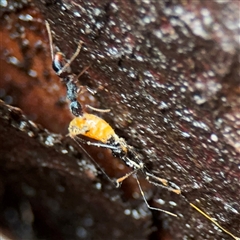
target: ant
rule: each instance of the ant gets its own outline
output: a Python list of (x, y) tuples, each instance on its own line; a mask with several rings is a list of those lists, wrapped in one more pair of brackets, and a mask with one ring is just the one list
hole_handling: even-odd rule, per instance
[[(77, 76), (71, 73), (70, 65), (76, 58), (80, 52), (83, 42), (84, 41), (79, 41), (77, 49), (69, 61), (67, 63), (63, 53), (59, 51), (54, 54), (52, 37), (49, 24), (46, 20), (46, 27), (48, 32), (52, 59), (52, 66), (57, 75), (60, 77), (67, 87), (67, 97), (70, 101), (70, 110), (75, 117), (69, 124), (69, 135), (81, 148), (81, 146), (76, 139), (80, 140), (84, 143), (94, 146), (111, 149), (113, 156), (117, 157), (123, 161), (128, 166), (133, 169), (131, 172), (116, 180), (115, 183), (117, 187), (127, 178), (135, 173), (137, 183), (144, 200), (149, 209), (163, 212), (178, 218), (177, 215), (159, 208), (151, 207), (148, 203), (146, 199), (137, 176), (137, 172), (141, 171), (148, 182), (159, 187), (165, 188), (183, 197), (185, 201), (187, 201), (189, 205), (209, 220), (224, 232), (236, 240), (240, 240), (240, 239), (224, 228), (219, 224), (215, 220), (192, 203), (188, 201), (184, 195), (181, 192), (180, 188), (173, 183), (165, 179), (159, 178), (151, 173), (140, 159), (132, 146), (128, 145), (124, 139), (119, 137), (108, 123), (104, 120), (96, 115), (85, 113), (84, 114), (82, 106), (77, 100), (77, 98), (79, 91), (77, 84), (77, 79), (90, 67), (87, 67)], [(99, 142), (93, 142), (81, 140), (78, 135), (81, 135), (97, 141)], [(87, 152), (83, 149), (86, 154), (92, 159), (108, 178), (112, 181), (97, 163), (92, 158)], [(101, 112), (108, 112), (108, 109), (104, 110), (94, 108), (88, 105), (89, 108)]]
[[(69, 127), (69, 136), (80, 146), (82, 146), (78, 143), (77, 139), (84, 143), (88, 145), (110, 149), (112, 152), (113, 156), (120, 158), (126, 165), (133, 169), (131, 172), (116, 180), (116, 185), (118, 188), (125, 179), (134, 174), (136, 175), (136, 180), (140, 190), (142, 196), (146, 204), (149, 209), (163, 212), (173, 216), (178, 217), (177, 215), (159, 208), (155, 208), (150, 206), (147, 201), (138, 179), (137, 176), (137, 172), (141, 171), (145, 177), (148, 182), (156, 186), (160, 187), (165, 188), (183, 197), (186, 202), (193, 208), (209, 220), (220, 229), (231, 237), (236, 240), (240, 240), (240, 239), (224, 228), (210, 216), (195, 205), (187, 200), (187, 199), (182, 193), (179, 187), (175, 184), (165, 179), (160, 178), (151, 173), (140, 159), (132, 146), (128, 145), (124, 139), (119, 137), (112, 128), (106, 121), (99, 117), (93, 114), (83, 113), (83, 115), (75, 118), (70, 122)], [(92, 142), (83, 140), (78, 137), (80, 135), (99, 142)], [(96, 163), (91, 157), (88, 153), (87, 155)], [(107, 174), (101, 169), (105, 175)]]

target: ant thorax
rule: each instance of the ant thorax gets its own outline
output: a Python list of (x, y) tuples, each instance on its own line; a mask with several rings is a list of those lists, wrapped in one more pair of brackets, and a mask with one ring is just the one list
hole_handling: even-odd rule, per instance
[(144, 165), (138, 156), (133, 149), (133, 147), (126, 144), (125, 140), (122, 138), (118, 138), (117, 140), (113, 138), (109, 140), (107, 144), (108, 144), (114, 147), (114, 148), (111, 149), (113, 156), (118, 158), (122, 160), (127, 166), (135, 170), (137, 170), (142, 169)]

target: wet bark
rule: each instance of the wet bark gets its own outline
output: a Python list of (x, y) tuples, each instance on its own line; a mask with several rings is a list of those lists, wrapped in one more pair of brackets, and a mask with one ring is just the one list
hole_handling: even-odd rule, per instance
[[(26, 116), (2, 104), (1, 131), (1, 188), (2, 210), (1, 225), (11, 230), (15, 236), (27, 234), (34, 238), (73, 239), (77, 238), (127, 239), (232, 239), (220, 231), (194, 209), (181, 197), (164, 189), (156, 188), (142, 181), (143, 186), (148, 193), (151, 204), (173, 212), (179, 215), (179, 219), (157, 212), (148, 212), (148, 217), (144, 216), (146, 208), (140, 196), (136, 201), (130, 198), (138, 190), (134, 179), (129, 179), (123, 189), (117, 189), (101, 175), (79, 166), (78, 162), (82, 163), (76, 152), (70, 149), (63, 151), (64, 141), (71, 145), (70, 141), (61, 139), (61, 135), (66, 134), (68, 124), (72, 117), (68, 109), (68, 104), (64, 99), (66, 89), (51, 69), (51, 60), (44, 20), (48, 21), (52, 29), (54, 43), (69, 59), (74, 52), (80, 39), (85, 43), (81, 52), (71, 66), (73, 73), (78, 74), (86, 65), (91, 67), (79, 78), (79, 84), (87, 86), (97, 91), (93, 100), (89, 93), (82, 93), (79, 97), (79, 101), (103, 108), (111, 108), (111, 113), (101, 115), (129, 144), (135, 147), (149, 170), (157, 176), (170, 180), (180, 187), (184, 196), (214, 218), (222, 225), (235, 235), (240, 236), (239, 224), (240, 196), (239, 182), (240, 178), (239, 166), (240, 162), (240, 118), (239, 29), (238, 24), (240, 7), (237, 1), (222, 3), (215, 1), (164, 2), (154, 1), (111, 2), (107, 1), (40, 1), (34, 0), (33, 5), (20, 2), (14, 5), (10, 0), (2, 11), (1, 18), (2, 47), (1, 52), (1, 98), (12, 105), (20, 107)], [(113, 178), (119, 177), (127, 171), (121, 163), (111, 159), (108, 152), (99, 151), (107, 157), (102, 162), (107, 173)], [(54, 139), (50, 133), (29, 123), (28, 118), (40, 124), (45, 128), (58, 134), (52, 146), (47, 146), (46, 139)], [(140, 211), (139, 215), (125, 215), (128, 208), (135, 208)], [(11, 220), (11, 214), (15, 214), (16, 224), (20, 227), (15, 232)], [(96, 184), (99, 180), (104, 186), (102, 190), (96, 190)], [(19, 219), (26, 211), (31, 217)], [(22, 130), (21, 122), (26, 122), (27, 130)], [(160, 199), (162, 204), (156, 204), (156, 199)], [(167, 232), (164, 238), (161, 229)], [(118, 201), (111, 200), (117, 196)]]

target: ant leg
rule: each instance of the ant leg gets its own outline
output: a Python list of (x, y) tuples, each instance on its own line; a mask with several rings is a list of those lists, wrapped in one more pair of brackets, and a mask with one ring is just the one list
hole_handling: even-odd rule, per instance
[[(115, 183), (107, 174), (101, 167), (92, 157), (79, 143), (76, 139), (72, 138), (75, 142), (82, 150), (89, 158), (95, 165), (96, 163), (96, 165), (107, 178), (109, 181), (115, 185)], [(66, 136), (70, 136), (71, 137), (68, 133)]]
[[(100, 109), (93, 107), (89, 105), (84, 105), (87, 107), (92, 110), (105, 113), (108, 112), (112, 111), (109, 109)], [(76, 78), (77, 79), (85, 72), (88, 70), (91, 65), (90, 63), (90, 65), (86, 67), (80, 72)], [(96, 94), (96, 92), (87, 87), (86, 88), (92, 95)]]
[(135, 173), (139, 170), (141, 169), (139, 168), (140, 169), (136, 169), (132, 171), (129, 173), (128, 173), (122, 177), (117, 179), (116, 182), (116, 186), (117, 188), (120, 187), (121, 183), (130, 176)]
[(51, 54), (52, 60), (54, 59), (53, 46), (52, 36), (50, 27), (49, 23), (45, 20), (45, 23), (48, 34), (50, 47)]
[(75, 52), (71, 58), (63, 67), (63, 68), (58, 71), (57, 74), (60, 76), (70, 65), (78, 55), (81, 49), (83, 43), (84, 42), (80, 40), (78, 44), (77, 50)]
[[(218, 227), (224, 232), (230, 236), (234, 239), (236, 240), (240, 240), (240, 238), (238, 237), (237, 237), (230, 232), (224, 228), (212, 218), (207, 214), (200, 209), (192, 203), (188, 201), (184, 195), (182, 195), (180, 189), (177, 189), (178, 188), (175, 184), (170, 182), (165, 179), (159, 178), (147, 172), (145, 172), (147, 176), (147, 180), (151, 183), (157, 186), (159, 186), (167, 189), (177, 194), (181, 194), (181, 195), (189, 204), (190, 206), (200, 213), (214, 224)], [(155, 182), (149, 180), (149, 176), (161, 182), (164, 185), (161, 185)], [(176, 189), (175, 189), (171, 187), (169, 187), (169, 184), (176, 187)]]
[(124, 161), (125, 164), (131, 168), (133, 168), (138, 170), (142, 169), (140, 170), (143, 170), (144, 166), (143, 162), (140, 161), (136, 162), (130, 159), (129, 157), (124, 156), (119, 158), (123, 161)]
[(84, 143), (88, 144), (87, 145), (99, 147), (106, 148), (113, 150), (121, 150), (121, 147), (112, 146), (107, 144), (101, 143), (95, 143), (88, 141)]
[[(116, 154), (116, 150), (118, 153), (119, 151), (122, 152), (122, 148), (120, 147), (118, 147), (106, 144), (100, 143), (95, 143), (88, 141), (85, 142), (83, 141), (86, 144), (92, 146), (100, 147), (110, 149)], [(132, 168), (135, 168), (137, 170), (142, 169), (144, 168), (144, 164), (140, 162), (141, 163), (136, 163), (136, 162), (128, 158), (122, 157), (122, 158), (120, 157), (124, 162), (126, 165)], [(113, 156), (117, 157), (114, 155), (113, 155)]]
[(148, 203), (145, 197), (144, 193), (142, 189), (139, 181), (136, 175), (136, 180), (138, 184), (140, 191), (145, 202), (148, 208), (152, 210), (156, 210), (162, 212), (163, 212), (172, 216), (177, 217), (179, 217), (175, 214), (170, 212), (159, 208), (151, 207)]
[[(81, 142), (90, 146), (92, 146), (104, 148), (110, 149), (112, 152), (114, 157), (117, 157), (121, 159), (125, 164), (131, 168), (138, 169), (136, 170), (142, 169), (144, 168), (144, 164), (141, 162), (136, 162), (132, 160), (126, 156), (125, 155), (127, 152), (125, 152), (121, 146), (113, 146), (109, 144), (102, 143), (96, 142), (86, 141), (78, 137), (76, 137), (73, 133), (73, 136), (70, 132), (69, 136), (72, 138), (76, 139), (76, 138)], [(122, 154), (124, 154), (124, 155), (123, 157)]]
[(230, 236), (234, 239), (236, 240), (240, 240), (240, 238), (238, 237), (237, 237), (230, 232), (228, 231), (219, 224), (212, 218), (207, 214), (200, 209), (196, 206), (193, 204), (189, 202), (189, 203), (191, 206), (192, 207), (200, 213), (214, 224), (224, 232)]
[(95, 95), (97, 92), (98, 91), (90, 88), (91, 87), (85, 86), (88, 92), (89, 92), (93, 95)]
[[(145, 172), (146, 176), (147, 176), (146, 179), (151, 183), (154, 185), (159, 186), (163, 188), (165, 188), (177, 194), (181, 194), (181, 191), (177, 185), (168, 181), (168, 180), (157, 177), (154, 175), (147, 172)], [(163, 185), (160, 184), (156, 182), (151, 181), (149, 178), (150, 177), (157, 180), (163, 184)]]
[[(131, 175), (144, 167), (143, 163), (139, 163), (139, 164), (135, 162), (130, 159), (124, 160), (123, 158), (123, 160), (126, 164), (127, 165), (133, 168), (135, 168), (134, 170), (120, 178), (119, 177), (116, 181), (116, 187), (119, 187), (121, 182), (123, 181)], [(92, 146), (107, 148), (113, 150), (120, 150), (122, 149), (114, 146), (113, 146), (105, 144), (99, 143), (93, 143), (89, 141), (84, 141), (83, 139), (79, 138), (77, 139), (84, 144), (86, 144)], [(72, 138), (79, 144), (76, 139), (76, 138), (71, 136), (71, 134), (67, 134)]]
[[(101, 143), (96, 143), (88, 141), (86, 141), (82, 139), (79, 137), (76, 138), (81, 142), (81, 143), (86, 144), (90, 146), (101, 147), (101, 148), (105, 148), (113, 150), (121, 150), (121, 148), (120, 147), (112, 146), (107, 144)], [(71, 134), (68, 134), (68, 135), (76, 141), (77, 140), (75, 140), (76, 136), (71, 136)]]
[[(96, 143), (88, 141), (84, 141), (83, 139), (79, 138), (78, 139), (84, 144), (86, 144), (90, 146), (94, 146), (98, 147), (105, 148), (112, 150), (112, 152), (116, 153), (117, 152), (122, 152), (122, 149), (119, 145), (119, 147), (106, 144), (102, 143)], [(137, 170), (142, 169), (144, 168), (144, 164), (142, 162), (138, 163), (132, 160), (127, 157), (122, 157), (121, 159), (123, 160), (126, 165)], [(74, 138), (74, 136), (71, 137)], [(113, 155), (113, 156), (117, 157), (114, 155)], [(123, 181), (125, 179), (124, 177)]]
[(93, 107), (87, 104), (85, 106), (92, 110), (99, 112), (106, 113), (112, 111), (109, 109), (101, 109)]
[(77, 79), (90, 68), (91, 64), (90, 65), (86, 67), (77, 75), (76, 79)]

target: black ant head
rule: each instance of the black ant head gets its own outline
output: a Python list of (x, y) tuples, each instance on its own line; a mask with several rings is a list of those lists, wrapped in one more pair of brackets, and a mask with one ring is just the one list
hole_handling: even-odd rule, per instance
[(61, 52), (57, 52), (54, 56), (52, 63), (52, 67), (57, 74), (61, 77), (63, 77), (62, 75), (65, 73), (67, 75), (71, 72), (71, 68), (69, 67), (65, 70), (62, 72), (61, 71), (65, 65), (66, 64), (65, 55)]

